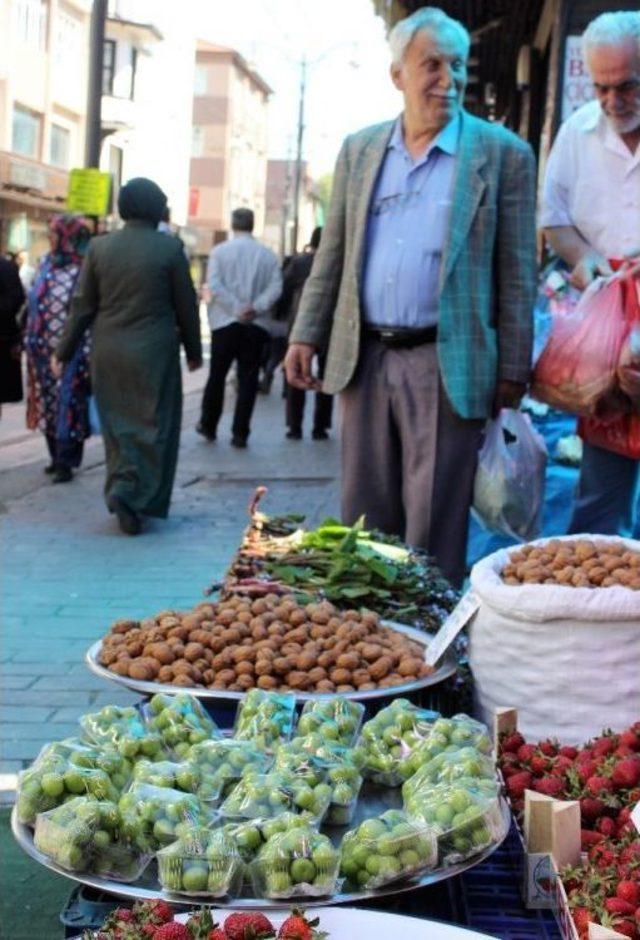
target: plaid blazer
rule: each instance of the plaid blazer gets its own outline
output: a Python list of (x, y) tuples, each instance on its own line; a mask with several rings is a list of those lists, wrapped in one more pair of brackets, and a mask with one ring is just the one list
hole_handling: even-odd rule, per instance
[[(526, 383), (530, 373), (533, 331), (533, 309), (536, 291), (535, 162), (531, 148), (512, 132), (463, 112), (460, 142), (456, 160), (451, 218), (441, 265), (437, 350), (442, 380), (454, 410), (465, 419), (489, 417), (497, 379)], [(323, 387), (329, 394), (343, 390), (352, 378), (358, 361), (362, 315), (360, 296), (368, 207), (394, 124), (387, 121), (346, 138), (336, 164), (331, 204), (320, 244), (300, 302), (290, 341), (309, 343), (328, 350)]]

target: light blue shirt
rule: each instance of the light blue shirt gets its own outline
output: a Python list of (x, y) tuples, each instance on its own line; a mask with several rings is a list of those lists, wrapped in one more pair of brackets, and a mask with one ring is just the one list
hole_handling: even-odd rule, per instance
[(362, 303), (365, 322), (370, 325), (406, 328), (422, 328), (438, 324), (439, 281), (442, 253), (449, 224), (453, 178), (460, 131), (460, 117), (456, 118), (446, 125), (421, 156), (414, 160), (409, 153), (404, 142), (401, 116), (396, 122), (374, 190), (368, 212), (362, 292)]

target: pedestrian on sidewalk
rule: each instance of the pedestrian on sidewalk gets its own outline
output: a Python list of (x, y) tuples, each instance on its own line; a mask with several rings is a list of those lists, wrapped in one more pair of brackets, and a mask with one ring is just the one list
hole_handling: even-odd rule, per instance
[(72, 360), (87, 328), (92, 327), (91, 375), (106, 453), (107, 472), (105, 490), (107, 509), (117, 515), (121, 529), (132, 536), (141, 531), (141, 516), (167, 517), (178, 456), (182, 403), (180, 344), (184, 346), (190, 372), (202, 366), (202, 357), (196, 296), (181, 242), (156, 230), (167, 201), (164, 192), (150, 179), (138, 178), (129, 181), (120, 191), (117, 208), (126, 225), (120, 230), (91, 240), (72, 310), (56, 352), (56, 361), (63, 364)]
[(50, 250), (41, 260), (29, 290), (25, 336), (28, 386), (26, 420), (27, 428), (42, 430), (51, 459), (44, 472), (52, 475), (52, 483), (66, 483), (73, 479), (73, 470), (81, 465), (85, 438), (90, 437), (89, 404), (91, 385), (89, 367), (89, 334), (84, 330), (72, 355), (59, 376), (54, 373), (51, 360), (68, 320), (73, 297), (90, 240), (90, 230), (84, 218), (72, 215), (57, 215), (50, 222)]
[[(288, 324), (290, 332), (298, 310), (303, 287), (311, 271), (314, 257), (320, 243), (322, 227), (315, 227), (306, 250), (293, 256), (284, 271), (283, 280), (283, 290), (279, 305)], [(294, 440), (301, 440), (306, 397), (306, 390), (286, 383), (286, 412), (287, 438)], [(312, 436), (313, 440), (323, 440), (328, 438), (328, 430), (331, 426), (333, 397), (317, 389), (315, 396)], [(318, 379), (322, 380), (327, 357), (323, 350), (318, 357)]]
[[(547, 163), (541, 210), (541, 224), (550, 247), (572, 269), (571, 280), (582, 291), (597, 277), (613, 274), (609, 260), (640, 256), (640, 11), (604, 13), (589, 24), (583, 37), (584, 54), (596, 98), (575, 111), (560, 128)], [(580, 477), (568, 530), (570, 534), (587, 533), (631, 535), (634, 529), (637, 495), (640, 484), (640, 461), (589, 442), (589, 422), (582, 427), (584, 441)]]
[(23, 395), (21, 367), (21, 337), (17, 317), (26, 299), (16, 263), (8, 258), (0, 257), (0, 416), (3, 403), (21, 402)]
[(342, 394), (342, 514), (348, 524), (365, 514), (368, 524), (431, 552), (451, 582), (459, 586), (464, 578), (468, 520), (478, 453), (485, 421), (503, 407), (517, 407), (529, 377), (533, 330), (532, 313), (536, 294), (535, 163), (530, 146), (498, 123), (481, 120), (463, 109), (470, 41), (468, 30), (440, 10), (429, 6), (400, 21), (390, 33), (392, 81), (404, 96), (404, 111), (398, 118), (347, 137), (336, 164), (331, 205), (318, 252), (302, 296), (286, 360), (288, 382), (302, 389), (318, 387), (312, 370), (315, 354), (328, 348), (323, 390)]
[(259, 373), (265, 344), (269, 341), (269, 314), (282, 291), (282, 276), (276, 255), (253, 237), (254, 212), (247, 208), (233, 210), (231, 222), (233, 238), (213, 248), (209, 257), (207, 281), (211, 296), (208, 312), (212, 332), (210, 370), (202, 401), (201, 418), (196, 430), (209, 441), (216, 440), (218, 423), (223, 409), (226, 377), (233, 362), (237, 362), (238, 391), (232, 427), (232, 446), (245, 448), (250, 432), (250, 423), (258, 389)]

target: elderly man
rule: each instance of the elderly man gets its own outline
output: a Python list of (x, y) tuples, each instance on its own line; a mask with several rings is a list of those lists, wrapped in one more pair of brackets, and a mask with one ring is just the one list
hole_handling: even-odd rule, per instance
[(233, 363), (237, 361), (238, 391), (232, 426), (231, 445), (245, 449), (250, 432), (250, 423), (258, 390), (259, 370), (265, 345), (269, 340), (270, 311), (280, 296), (282, 289), (282, 277), (277, 256), (253, 237), (254, 212), (247, 208), (233, 210), (231, 219), (233, 238), (214, 247), (210, 254), (207, 272), (207, 283), (211, 299), (208, 310), (212, 335), (210, 373), (202, 398), (201, 418), (195, 430), (208, 440), (216, 441), (217, 427), (223, 408), (226, 377)]
[(312, 357), (329, 346), (323, 390), (342, 393), (342, 513), (348, 523), (364, 512), (369, 524), (431, 551), (450, 580), (459, 585), (464, 577), (468, 515), (480, 440), (485, 420), (504, 406), (517, 406), (529, 377), (535, 280), (534, 160), (528, 145), (500, 126), (479, 120), (463, 110), (470, 39), (464, 27), (437, 8), (424, 8), (397, 24), (390, 35), (392, 81), (404, 96), (404, 110), (397, 120), (366, 129), (347, 138), (337, 160), (331, 206), (323, 237), (302, 297), (286, 360), (288, 382), (302, 388), (313, 388)]
[[(587, 65), (593, 82), (596, 99), (577, 110), (560, 129), (547, 164), (541, 220), (549, 245), (572, 269), (572, 281), (582, 290), (597, 276), (611, 274), (610, 260), (640, 254), (640, 12), (620, 12), (603, 14), (591, 22), (583, 37)], [(638, 479), (638, 462), (585, 442), (579, 485), (569, 531), (622, 534), (631, 527)]]

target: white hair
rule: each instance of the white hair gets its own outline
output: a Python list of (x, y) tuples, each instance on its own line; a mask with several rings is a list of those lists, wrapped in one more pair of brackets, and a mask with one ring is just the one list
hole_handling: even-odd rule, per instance
[(640, 51), (640, 12), (630, 12), (620, 11), (604, 13), (595, 18), (588, 26), (582, 37), (585, 54), (595, 47), (604, 46), (620, 46), (630, 39), (635, 41)]
[(446, 29), (454, 31), (462, 41), (465, 48), (465, 56), (468, 55), (471, 43), (471, 38), (465, 27), (457, 20), (450, 17), (442, 10), (436, 7), (425, 7), (419, 9), (410, 16), (399, 21), (390, 32), (388, 40), (392, 55), (392, 63), (396, 65), (401, 63), (410, 44), (417, 33), (426, 30), (436, 33)]

